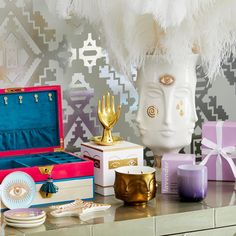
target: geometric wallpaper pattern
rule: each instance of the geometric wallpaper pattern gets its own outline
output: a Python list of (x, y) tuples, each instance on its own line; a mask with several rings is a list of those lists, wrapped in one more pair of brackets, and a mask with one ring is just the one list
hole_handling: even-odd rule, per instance
[[(94, 33), (92, 27), (83, 21), (73, 20), (67, 22), (52, 15), (48, 10), (46, 0), (0, 0), (0, 88), (11, 87), (61, 84), (63, 91), (63, 117), (66, 148), (71, 151), (79, 151), (81, 142), (88, 141), (90, 137), (101, 133), (101, 127), (97, 118), (97, 101), (105, 92), (110, 91), (115, 95), (116, 103), (122, 104), (122, 114), (113, 132), (133, 142), (140, 143), (139, 135), (135, 120), (138, 104), (138, 96), (135, 86), (136, 75), (134, 70), (133, 83), (117, 73), (109, 64), (109, 60), (104, 49), (100, 48), (100, 40)], [(207, 80), (203, 78), (201, 68), (198, 68), (197, 73), (198, 78), (196, 94), (196, 103), (198, 119), (193, 137), (193, 141), (190, 147), (186, 147), (183, 151), (195, 153), (200, 158), (201, 126), (203, 121), (209, 120), (227, 119), (236, 120), (236, 110), (234, 104), (236, 100), (236, 61), (230, 60), (224, 66), (224, 75), (216, 80), (212, 85), (207, 85)], [(150, 150), (146, 149), (145, 154), (147, 162), (151, 165), (152, 155)]]

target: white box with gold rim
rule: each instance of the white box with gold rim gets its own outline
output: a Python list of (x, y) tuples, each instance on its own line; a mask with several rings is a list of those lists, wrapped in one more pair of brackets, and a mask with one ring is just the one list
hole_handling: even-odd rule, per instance
[(95, 192), (105, 196), (114, 194), (113, 188), (115, 177), (115, 169), (122, 166), (137, 165), (143, 165), (143, 147), (139, 145), (125, 141), (124, 141), (112, 146), (101, 146), (91, 142), (81, 143), (81, 155), (93, 161), (94, 163), (95, 190)]

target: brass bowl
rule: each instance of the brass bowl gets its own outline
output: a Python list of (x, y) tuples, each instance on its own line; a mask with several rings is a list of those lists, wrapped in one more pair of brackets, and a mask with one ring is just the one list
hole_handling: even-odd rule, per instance
[(115, 170), (115, 181), (114, 185), (115, 197), (118, 199), (123, 200), (126, 205), (144, 205), (150, 200), (154, 198), (156, 194), (156, 188), (155, 169), (151, 167), (145, 166), (126, 166), (124, 167), (120, 167)]

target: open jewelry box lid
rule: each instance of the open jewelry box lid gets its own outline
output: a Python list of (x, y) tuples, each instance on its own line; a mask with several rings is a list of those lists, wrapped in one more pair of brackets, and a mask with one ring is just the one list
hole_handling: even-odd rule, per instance
[(47, 152), (52, 152), (56, 150), (64, 150), (63, 122), (62, 119), (62, 107), (61, 90), (60, 86), (41, 86), (39, 87), (14, 88), (0, 89), (0, 157), (33, 154)]

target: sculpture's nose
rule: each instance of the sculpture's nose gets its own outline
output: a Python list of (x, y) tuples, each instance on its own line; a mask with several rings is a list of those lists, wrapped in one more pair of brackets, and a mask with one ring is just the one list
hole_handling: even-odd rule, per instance
[(171, 96), (165, 96), (164, 99), (164, 105), (165, 103), (164, 110), (164, 115), (163, 119), (164, 119), (163, 121), (164, 125), (169, 126), (171, 125), (173, 119), (172, 114), (172, 105), (173, 107)]

